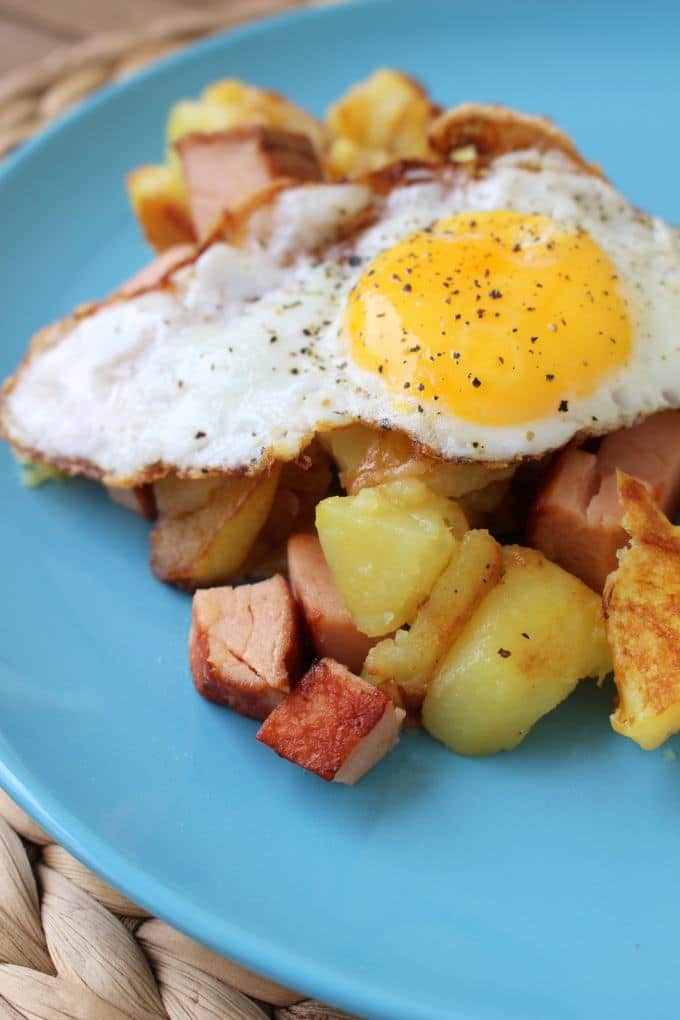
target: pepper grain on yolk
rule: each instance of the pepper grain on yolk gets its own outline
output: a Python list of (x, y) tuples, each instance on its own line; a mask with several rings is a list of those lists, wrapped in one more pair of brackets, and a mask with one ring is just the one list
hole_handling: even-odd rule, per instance
[(355, 364), (379, 374), (392, 389), (447, 410), (468, 421), (489, 425), (512, 425), (566, 412), (570, 401), (591, 395), (611, 372), (626, 364), (631, 347), (631, 325), (612, 261), (587, 232), (570, 230), (548, 217), (505, 211), (463, 213), (414, 234), (377, 256), (363, 273), (349, 298), (346, 323)]

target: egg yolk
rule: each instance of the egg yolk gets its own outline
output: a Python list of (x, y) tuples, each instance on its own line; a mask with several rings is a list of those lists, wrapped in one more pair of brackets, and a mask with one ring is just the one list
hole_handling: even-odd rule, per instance
[(390, 388), (416, 398), (421, 405), (431, 402), (470, 422), (494, 426), (513, 425), (569, 411), (569, 402), (592, 394), (611, 371), (626, 364), (631, 348), (631, 324), (612, 261), (584, 229), (571, 230), (548, 217), (505, 210), (467, 213), (444, 220), (409, 237), (377, 256), (362, 274), (349, 299), (345, 320), (353, 359), (361, 367), (380, 374)]

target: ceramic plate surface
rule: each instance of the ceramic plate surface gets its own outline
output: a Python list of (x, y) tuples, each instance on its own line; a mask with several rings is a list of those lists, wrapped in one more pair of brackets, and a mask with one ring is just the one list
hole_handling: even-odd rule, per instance
[[(209, 705), (194, 695), (187, 668), (188, 597), (155, 582), (147, 569), (147, 525), (111, 504), (96, 486), (80, 482), (28, 491), (19, 486), (10, 453), (0, 449), (2, 600), (0, 655), (0, 781), (57, 839), (139, 902), (210, 945), (280, 980), (365, 1016), (395, 1020), (664, 1020), (678, 1015), (677, 950), (680, 910), (680, 763), (662, 752), (646, 753), (609, 731), (610, 694), (587, 686), (537, 726), (517, 753), (476, 760), (458, 759), (424, 736), (405, 735), (397, 751), (354, 789), (329, 786), (281, 761), (254, 741), (255, 723)], [(635, 203), (680, 223), (680, 21), (674, 3), (503, 2), (494, 0), (364, 2), (354, 6), (295, 15), (211, 40), (96, 98), (7, 162), (0, 172), (0, 370), (10, 373), (34, 330), (82, 300), (104, 295), (148, 257), (124, 197), (123, 176), (133, 166), (161, 158), (164, 116), (170, 105), (219, 77), (234, 75), (283, 91), (318, 113), (348, 85), (379, 65), (399, 66), (421, 77), (441, 101), (494, 100), (552, 115)]]

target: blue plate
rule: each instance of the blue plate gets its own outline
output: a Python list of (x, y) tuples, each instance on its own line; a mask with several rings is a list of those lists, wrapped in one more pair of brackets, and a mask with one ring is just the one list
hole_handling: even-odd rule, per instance
[[(353, 790), (327, 785), (278, 759), (255, 742), (255, 724), (196, 698), (188, 675), (186, 649), (190, 599), (153, 581), (147, 568), (147, 527), (86, 482), (28, 491), (19, 487), (9, 452), (1, 449), (3, 596), (0, 654), (0, 781), (59, 841), (135, 899), (199, 939), (268, 975), (366, 1016), (402, 1020), (643, 1020), (678, 1016), (677, 935), (680, 906), (680, 764), (661, 752), (647, 754), (610, 731), (608, 720), (611, 693), (587, 686), (539, 724), (516, 753), (477, 760), (458, 759), (424, 736), (406, 735), (395, 753)], [(549, 112), (635, 203), (679, 222), (680, 23), (675, 3), (504, 3), (500, 0), (418, 3), (396, 0), (297, 14), (204, 43), (103, 94), (29, 145), (0, 171), (2, 373), (12, 371), (32, 331), (82, 300), (104, 294), (148, 256), (124, 197), (123, 176), (132, 166), (161, 157), (163, 120), (170, 104), (225, 74), (279, 89), (318, 112), (346, 86), (379, 65), (400, 66), (422, 77), (441, 100), (500, 100), (524, 109)]]

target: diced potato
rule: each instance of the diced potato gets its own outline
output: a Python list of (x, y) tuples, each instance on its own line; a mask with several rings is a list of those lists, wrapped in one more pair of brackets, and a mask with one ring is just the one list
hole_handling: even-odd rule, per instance
[(276, 493), (266, 521), (235, 579), (246, 578), (265, 578), (277, 571), (286, 571), (286, 544), (290, 534), (314, 531), (315, 515), (317, 503), (328, 494), (332, 479), (329, 458), (325, 451), (317, 442), (313, 442), (296, 462), (283, 464)]
[(375, 645), (368, 654), (361, 676), (391, 690), (394, 684), (403, 692), (405, 702), (411, 708), (419, 708), (439, 662), (456, 640), (474, 611), (499, 580), (502, 568), (501, 547), (486, 531), (469, 531), (456, 545), (448, 565), (435, 583), (427, 600), (420, 608), (409, 630), (398, 630), (393, 638), (388, 638)]
[(128, 488), (105, 486), (111, 500), (118, 505), (137, 514), (150, 521), (155, 519), (157, 511), (154, 493), (153, 485), (147, 484)]
[(618, 472), (619, 499), (624, 508), (623, 526), (633, 539), (631, 547), (620, 553), (618, 569), (609, 575), (605, 589), (604, 600), (607, 635), (611, 646), (619, 702), (611, 718), (613, 728), (648, 750), (656, 748), (672, 734), (680, 731), (680, 527), (674, 527), (659, 509), (645, 485), (639, 481)]
[[(351, 493), (398, 478), (417, 477), (426, 482), (429, 488), (443, 496), (456, 499), (511, 477), (515, 467), (499, 468), (490, 468), (484, 465), (451, 463), (423, 453), (418, 444), (401, 431), (368, 430), (366, 426), (352, 426), (363, 431), (359, 434), (365, 443), (363, 455), (345, 474), (346, 488)], [(357, 441), (356, 446), (357, 452), (362, 446)]]
[(428, 128), (433, 116), (433, 106), (423, 87), (406, 75), (393, 69), (379, 69), (367, 79), (351, 87), (327, 112), (327, 122), (332, 138), (328, 161), (330, 171), (338, 176), (356, 175), (376, 169), (398, 158), (428, 158), (431, 154), (428, 138)]
[(325, 125), (303, 109), (276, 92), (259, 88), (234, 79), (227, 79), (215, 83), (205, 89), (201, 98), (204, 103), (220, 105), (229, 108), (237, 119), (231, 126), (238, 124), (257, 123), (267, 126), (307, 135), (320, 153), (325, 147), (328, 139)]
[[(422, 452), (418, 445), (403, 432), (379, 429), (360, 423), (323, 434), (320, 439), (338, 465), (340, 482), (349, 494), (354, 494), (364, 488), (372, 487), (401, 478), (420, 478), (433, 491), (448, 498), (459, 499), (471, 493), (480, 493), (509, 479), (514, 472), (515, 466), (492, 468), (482, 465), (446, 462)], [(487, 510), (486, 502), (496, 505), (499, 499), (498, 488), (489, 493), (489, 500), (481, 502)]]
[(128, 175), (126, 181), (130, 203), (148, 242), (160, 253), (176, 244), (193, 243), (195, 237), (188, 208), (184, 183), (180, 168), (175, 166), (157, 165), (140, 166)]
[(278, 464), (272, 471), (253, 477), (225, 479), (204, 504), (195, 509), (163, 516), (151, 533), (151, 568), (160, 579), (191, 590), (228, 581), (244, 562), (269, 513), (275, 494), (281, 468)]
[(504, 575), (497, 585), (479, 605), (432, 680), (423, 704), (422, 717), (426, 730), (457, 753), (469, 755), (487, 754), (516, 747), (537, 721), (570, 694), (580, 679), (587, 676), (604, 677), (612, 668), (604, 630), (599, 597), (580, 581), (533, 550), (512, 546), (503, 549)]
[(211, 133), (225, 130), (233, 127), (242, 122), (236, 110), (227, 105), (197, 100), (182, 100), (173, 106), (169, 114), (166, 131), (167, 143), (170, 151), (175, 143), (187, 134), (194, 133)]
[(374, 441), (376, 434), (375, 430), (366, 425), (356, 424), (320, 434), (320, 441), (330, 454), (338, 467), (340, 483), (349, 492), (353, 473), (364, 458), (368, 449)]
[(449, 560), (453, 547), (453, 534), (462, 535), (467, 528), (465, 517), (455, 504), (431, 492), (421, 481), (409, 479), (361, 491), (353, 496), (328, 498), (318, 504), (316, 516), (316, 524), (323, 551), (336, 583), (358, 629), (369, 636), (380, 636), (391, 632), (410, 620)]
[(159, 515), (163, 516), (171, 514), (175, 516), (193, 511), (205, 505), (217, 491), (225, 487), (225, 479), (219, 476), (194, 479), (180, 478), (173, 474), (169, 474), (153, 483), (156, 507)]
[(232, 79), (216, 83), (205, 90), (200, 100), (183, 100), (176, 104), (170, 112), (167, 127), (167, 141), (169, 147), (189, 133), (211, 133), (226, 130), (240, 125), (255, 124), (291, 131), (307, 135), (317, 149), (321, 150), (325, 141), (325, 130), (322, 124), (305, 111), (275, 93), (257, 88)]

